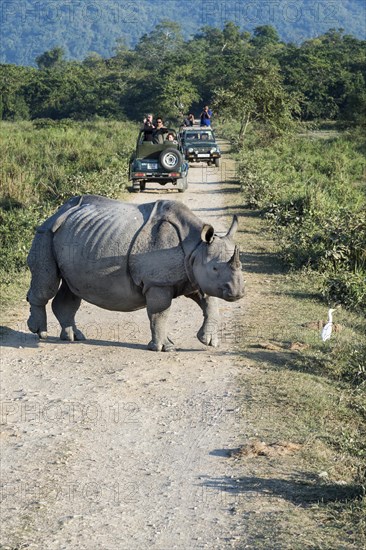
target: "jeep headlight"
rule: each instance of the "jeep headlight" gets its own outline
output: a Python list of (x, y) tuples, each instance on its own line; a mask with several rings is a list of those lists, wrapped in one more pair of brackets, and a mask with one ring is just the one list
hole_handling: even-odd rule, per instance
[(193, 148), (189, 148), (188, 151), (190, 153), (194, 152), (193, 151)]
[(212, 147), (214, 148), (211, 148), (210, 153), (212, 153), (217, 152), (217, 148), (216, 147)]

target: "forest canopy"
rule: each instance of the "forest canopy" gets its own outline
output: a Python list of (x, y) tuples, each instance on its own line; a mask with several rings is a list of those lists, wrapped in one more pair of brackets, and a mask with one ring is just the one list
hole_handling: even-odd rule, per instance
[(330, 28), (344, 28), (346, 33), (361, 39), (366, 39), (365, 16), (366, 6), (364, 0), (182, 0), (140, 0), (136, 2), (129, 0), (42, 0), (3, 0), (0, 12), (1, 25), (0, 62), (21, 65), (34, 65), (37, 56), (58, 46), (63, 48), (67, 59), (81, 60), (94, 52), (104, 57), (112, 57), (117, 39), (122, 38), (129, 47), (135, 47), (142, 35), (151, 33), (161, 21), (162, 17), (181, 24), (184, 40), (191, 39), (204, 25), (222, 29), (230, 20), (242, 30), (252, 32), (256, 27), (270, 25), (276, 28), (281, 40), (298, 44), (324, 33)]
[(189, 111), (199, 112), (203, 102), (212, 104), (218, 113), (240, 120), (244, 126), (248, 121), (257, 120), (276, 125), (278, 130), (287, 126), (290, 120), (312, 120), (321, 119), (338, 120), (357, 125), (366, 117), (366, 42), (344, 33), (343, 29), (330, 29), (325, 33), (298, 45), (282, 42), (276, 29), (269, 25), (256, 27), (251, 34), (229, 21), (222, 30), (205, 25), (192, 39), (185, 40), (180, 24), (170, 21), (161, 21), (150, 34), (144, 34), (133, 48), (127, 47), (123, 40), (118, 41), (113, 57), (104, 58), (96, 54), (89, 55), (82, 61), (68, 61), (64, 49), (58, 46), (37, 56), (35, 60), (37, 68), (4, 64), (0, 65), (1, 87), (0, 113), (3, 120), (16, 120), (41, 118), (60, 119), (64, 118), (87, 119), (96, 116), (138, 120), (149, 110), (175, 121)]

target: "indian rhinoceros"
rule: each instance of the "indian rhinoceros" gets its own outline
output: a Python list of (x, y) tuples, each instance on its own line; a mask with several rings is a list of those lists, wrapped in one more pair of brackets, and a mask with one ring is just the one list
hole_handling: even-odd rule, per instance
[(243, 296), (244, 286), (238, 249), (232, 241), (239, 222), (235, 216), (226, 236), (216, 235), (212, 226), (204, 223), (187, 207), (180, 202), (163, 200), (141, 205), (135, 205), (93, 195), (87, 195), (72, 198), (38, 228), (28, 258), (32, 279), (27, 298), (30, 305), (29, 329), (41, 338), (47, 338), (47, 322), (45, 305), (53, 297), (52, 308), (61, 326), (61, 339), (72, 341), (86, 338), (75, 324), (75, 315), (83, 299), (104, 309), (128, 312), (146, 307), (150, 322), (152, 338), (148, 346), (149, 350), (168, 351), (175, 348), (167, 334), (167, 319), (172, 299), (182, 295), (192, 299), (203, 309), (204, 321), (197, 335), (202, 344), (218, 346), (218, 298), (233, 302)]

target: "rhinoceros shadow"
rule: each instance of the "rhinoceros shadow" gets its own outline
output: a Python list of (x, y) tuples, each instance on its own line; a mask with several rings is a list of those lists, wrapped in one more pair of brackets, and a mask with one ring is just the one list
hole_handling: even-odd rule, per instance
[(23, 348), (37, 348), (41, 342), (44, 345), (50, 344), (55, 345), (82, 345), (109, 346), (109, 347), (113, 346), (125, 348), (146, 350), (146, 344), (137, 342), (120, 341), (99, 339), (92, 338), (76, 342), (70, 342), (62, 340), (56, 336), (50, 336), (45, 340), (41, 341), (37, 335), (26, 331), (18, 330), (5, 326), (0, 326), (0, 344), (2, 347)]
[(38, 336), (29, 332), (24, 331), (20, 330), (16, 330), (10, 327), (4, 326), (0, 326), (0, 343), (1, 347), (26, 348), (37, 348), (39, 340)]
[(284, 479), (282, 478), (263, 478), (255, 476), (252, 477), (246, 476), (238, 478), (223, 477), (215, 478), (201, 478), (201, 486), (212, 495), (215, 492), (220, 493), (225, 500), (225, 493), (228, 503), (231, 497), (237, 499), (243, 496), (243, 502), (249, 502), (250, 496), (254, 494), (261, 495), (268, 499), (273, 498), (274, 500), (279, 498), (294, 504), (299, 507), (305, 508), (322, 503), (333, 502), (345, 502), (360, 497), (363, 493), (362, 487), (356, 484), (347, 484), (343, 485), (324, 482), (316, 478), (316, 475), (310, 472), (299, 472), (295, 478)]
[[(108, 340), (105, 339), (91, 338), (81, 341), (70, 342), (62, 340), (57, 336), (50, 336), (45, 340), (40, 340), (38, 336), (27, 331), (18, 330), (5, 326), (0, 326), (0, 347), (23, 348), (37, 348), (40, 344), (45, 345), (49, 344), (70, 346), (71, 345), (88, 345), (97, 346), (114, 347), (137, 350), (147, 351), (147, 341), (136, 342), (117, 340), (112, 338)], [(176, 345), (176, 351), (197, 353), (207, 351), (205, 347), (200, 348), (199, 342), (196, 348), (187, 348)]]
[[(238, 215), (238, 210), (242, 209), (243, 210), (247, 210), (247, 207), (244, 205), (235, 205), (235, 204), (231, 206), (211, 207), (206, 207), (199, 208), (191, 207), (192, 211), (195, 212), (217, 212), (228, 213), (233, 215), (236, 214)], [(245, 233), (247, 232), (244, 227), (244, 229), (240, 229), (240, 226), (238, 230), (239, 234), (241, 232)], [(243, 215), (239, 214), (239, 220), (240, 218), (241, 217), (249, 217), (249, 214), (245, 213), (245, 215)]]

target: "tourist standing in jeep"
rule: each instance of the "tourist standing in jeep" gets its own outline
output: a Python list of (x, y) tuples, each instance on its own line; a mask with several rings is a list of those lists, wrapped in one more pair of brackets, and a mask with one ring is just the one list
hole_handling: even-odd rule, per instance
[(153, 132), (155, 128), (154, 124), (153, 123), (153, 115), (151, 114), (147, 114), (143, 121), (144, 125), (143, 126), (144, 132), (145, 130), (144, 139), (146, 141), (152, 141), (153, 139)]
[(210, 126), (211, 126), (211, 124), (212, 110), (207, 106), (205, 106), (200, 116), (200, 123), (201, 127)]

